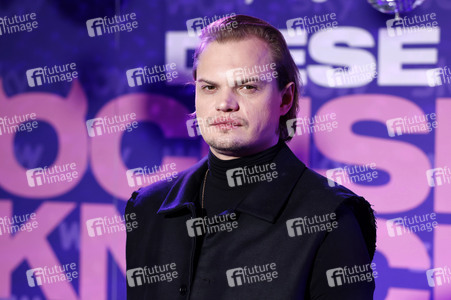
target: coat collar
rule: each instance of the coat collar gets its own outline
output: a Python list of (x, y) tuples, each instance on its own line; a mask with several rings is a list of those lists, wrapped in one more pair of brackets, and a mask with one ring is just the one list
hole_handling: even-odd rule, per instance
[[(274, 223), (288, 199), (290, 194), (306, 167), (292, 152), (286, 144), (284, 144), (274, 160), (278, 174), (277, 178), (269, 182), (264, 182), (249, 184), (248, 196), (237, 204), (234, 210), (240, 212), (262, 219), (268, 222)], [(199, 195), (200, 187), (204, 175), (208, 167), (207, 161), (207, 157), (205, 157), (195, 165), (187, 170), (185, 174), (174, 185), (166, 197), (157, 214), (164, 214), (174, 212), (190, 206), (194, 206), (194, 202)]]

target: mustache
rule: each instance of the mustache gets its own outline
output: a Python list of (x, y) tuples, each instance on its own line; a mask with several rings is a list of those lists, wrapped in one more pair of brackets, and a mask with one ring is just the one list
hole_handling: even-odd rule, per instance
[(218, 115), (206, 118), (206, 124), (209, 126), (217, 125), (222, 124), (230, 124), (235, 125), (242, 126), (247, 124), (247, 120), (243, 118), (233, 114), (230, 114), (226, 115)]

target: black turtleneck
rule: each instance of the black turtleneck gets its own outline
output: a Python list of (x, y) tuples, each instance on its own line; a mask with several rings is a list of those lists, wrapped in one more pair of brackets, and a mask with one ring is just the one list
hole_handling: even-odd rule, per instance
[[(251, 167), (257, 165), (263, 165), (272, 162), (277, 154), (281, 149), (284, 143), (281, 139), (277, 144), (263, 151), (256, 154), (235, 159), (229, 160), (222, 160), (218, 158), (210, 151), (208, 155), (208, 165), (209, 171), (207, 175), (205, 188), (204, 207), (208, 216), (218, 215), (225, 211), (233, 208), (246, 196), (249, 186), (245, 185), (230, 187), (227, 178), (226, 172), (231, 169), (238, 168)], [(202, 203), (202, 194), (203, 184), (202, 182), (199, 202)]]
[[(245, 185), (230, 187), (228, 183), (226, 174), (227, 170), (248, 166), (249, 167), (271, 163), (282, 148), (284, 142), (280, 140), (276, 145), (256, 154), (231, 160), (222, 160), (218, 158), (210, 151), (208, 155), (208, 173), (205, 183), (204, 210), (199, 209), (202, 213), (202, 217), (206, 215), (211, 217), (232, 209), (246, 196), (249, 190), (249, 185)], [(196, 237), (196, 245), (193, 262), (194, 268), (194, 275), (197, 271), (197, 267), (201, 251), (205, 236)], [(200, 187), (199, 200), (199, 208), (201, 208), (204, 177), (202, 183)]]

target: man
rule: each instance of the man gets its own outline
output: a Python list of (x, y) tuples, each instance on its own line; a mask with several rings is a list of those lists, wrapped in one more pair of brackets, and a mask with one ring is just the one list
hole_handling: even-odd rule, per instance
[[(264, 21), (252, 17), (237, 15), (218, 20), (202, 31), (201, 43), (194, 56), (194, 78), (196, 82), (196, 116), (203, 138), (210, 147), (209, 156), (181, 174), (174, 182), (163, 182), (143, 188), (133, 194), (126, 207), (126, 213), (136, 213), (139, 227), (127, 235), (127, 295), (131, 299), (372, 299), (375, 284), (370, 264), (375, 250), (375, 222), (372, 209), (366, 201), (342, 186), (330, 187), (327, 179), (306, 167), (285, 144), (290, 138), (286, 123), (297, 116), (300, 77), (297, 68), (279, 31)], [(233, 24), (233, 31), (221, 30)]]

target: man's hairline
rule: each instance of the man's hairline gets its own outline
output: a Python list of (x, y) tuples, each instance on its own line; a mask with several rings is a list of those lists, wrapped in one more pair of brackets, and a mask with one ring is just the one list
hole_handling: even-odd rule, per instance
[[(200, 60), (200, 57), (205, 50), (207, 46), (215, 42), (219, 44), (224, 44), (230, 42), (237, 42), (242, 41), (246, 39), (246, 37), (250, 36), (257, 39), (261, 41), (266, 45), (267, 49), (268, 50), (271, 57), (271, 62), (269, 63), (276, 63), (277, 65), (275, 57), (269, 42), (253, 33), (246, 33), (244, 36), (240, 37), (227, 37), (222, 40), (215, 39), (210, 41), (202, 41), (201, 44), (203, 48), (201, 52), (198, 54), (195, 65), (193, 65), (193, 75), (195, 74), (196, 75), (192, 77), (196, 82), (198, 65)], [(281, 91), (284, 87), (280, 89)]]

